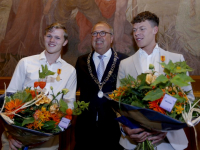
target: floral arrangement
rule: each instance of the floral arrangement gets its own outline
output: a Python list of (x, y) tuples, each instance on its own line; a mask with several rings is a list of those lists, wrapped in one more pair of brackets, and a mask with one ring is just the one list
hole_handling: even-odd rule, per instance
[[(62, 118), (64, 117), (70, 120), (72, 120), (72, 115), (80, 115), (83, 110), (88, 108), (89, 103), (79, 102), (74, 102), (74, 106), (75, 106), (73, 110), (69, 108), (68, 107), (67, 103), (62, 100), (62, 99), (58, 102), (55, 98), (60, 94), (67, 94), (68, 90), (69, 89), (64, 89), (56, 95), (52, 94), (53, 95), (53, 99), (52, 100), (47, 97), (44, 93), (37, 93), (35, 90), (35, 94), (30, 88), (26, 88), (25, 90), (17, 92), (11, 96), (7, 97), (5, 97), (5, 103), (3, 111), (1, 114), (5, 119), (5, 115), (7, 121), (12, 124), (30, 129), (36, 130), (41, 132), (50, 133), (56, 133), (61, 131), (61, 128), (58, 126)], [(53, 90), (53, 87), (50, 88)]]
[[(159, 73), (154, 71), (154, 67), (151, 63), (149, 66), (149, 71), (140, 75), (135, 79), (129, 75), (125, 78), (120, 80), (121, 86), (107, 96), (112, 99), (119, 102), (119, 106), (122, 102), (123, 103), (142, 108), (150, 109), (160, 113), (171, 117), (180, 121), (188, 124), (188, 126), (192, 126), (200, 120), (199, 114), (200, 112), (197, 105), (199, 101), (195, 100), (192, 104), (188, 97), (189, 91), (183, 91), (182, 87), (189, 85), (189, 82), (194, 82), (192, 78), (187, 75), (187, 71), (188, 72), (193, 70), (187, 65), (185, 61), (181, 62), (182, 61), (173, 63), (171, 59), (167, 65), (164, 61), (159, 64), (163, 67), (165, 75)], [(138, 145), (138, 149), (144, 148), (145, 144), (149, 149), (153, 149), (153, 147), (147, 139), (144, 143)], [(166, 102), (170, 102), (170, 108), (165, 108)]]
[[(30, 87), (23, 90), (24, 91), (19, 91), (10, 96), (5, 96), (4, 104), (3, 105), (1, 109), (1, 115), (9, 124), (13, 124), (17, 126), (24, 127), (30, 129), (35, 130), (46, 133), (57, 133), (63, 130), (63, 128), (58, 124), (61, 122), (62, 118), (66, 118), (70, 120), (72, 120), (72, 116), (75, 115), (79, 115), (81, 114), (83, 110), (88, 109), (89, 103), (86, 103), (82, 101), (74, 102), (74, 109), (68, 108), (67, 104), (64, 100), (60, 99), (59, 101), (55, 98), (59, 95), (61, 94), (66, 95), (69, 91), (68, 89), (64, 89), (56, 94), (54, 94), (53, 89), (53, 87), (49, 87), (52, 91), (52, 99), (48, 98), (45, 93), (37, 88), (42, 83), (38, 82), (34, 82), (34, 89)], [(48, 70), (47, 66), (42, 66), (42, 72), (39, 71), (39, 76), (40, 78), (44, 78), (49, 75), (53, 75), (55, 73), (53, 72)], [(43, 85), (42, 88), (44, 88)]]

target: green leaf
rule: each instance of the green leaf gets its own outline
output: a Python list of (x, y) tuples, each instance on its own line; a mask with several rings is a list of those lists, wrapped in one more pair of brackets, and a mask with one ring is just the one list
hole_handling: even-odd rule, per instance
[(73, 111), (73, 115), (80, 115), (82, 112), (83, 111), (79, 108), (78, 108)]
[(31, 94), (26, 92), (27, 91), (20, 91), (16, 92), (13, 96), (12, 95), (13, 99), (18, 99), (22, 100), (23, 104), (25, 102), (27, 102), (31, 100), (32, 100), (32, 95)]
[(56, 73), (49, 70), (48, 69), (47, 65), (45, 65), (45, 67), (42, 65), (41, 64), (42, 69), (41, 73), (39, 69), (39, 78), (42, 79), (40, 78), (45, 78), (46, 76), (53, 75)]
[(152, 87), (148, 86), (141, 86), (137, 89), (141, 90), (146, 89), (152, 89)]
[(132, 76), (128, 75), (127, 77), (120, 80), (120, 84), (121, 86), (125, 86), (129, 84), (133, 84), (131, 83), (136, 81)]
[(159, 75), (156, 79), (151, 85), (151, 86), (155, 86), (160, 83), (166, 83), (168, 80), (168, 78), (162, 74), (160, 75)]
[(168, 64), (163, 63), (165, 62), (159, 63), (163, 66), (165, 66), (163, 67), (171, 72), (175, 67), (175, 63), (174, 63), (170, 60)]
[(11, 97), (6, 96), (5, 99), (6, 103), (7, 102), (11, 101)]
[(175, 63), (176, 65), (176, 67), (174, 69), (174, 73), (185, 73), (189, 71), (190, 71), (194, 70), (188, 66), (186, 62), (187, 61), (181, 61), (183, 62), (180, 61)]
[(143, 99), (144, 100), (148, 100), (153, 101), (158, 99), (162, 97), (163, 95), (163, 91), (161, 89), (157, 88), (157, 89), (149, 92)]
[(25, 118), (23, 122), (22, 121), (22, 126), (26, 125), (27, 124), (33, 123), (34, 122), (34, 118), (32, 117), (28, 117), (30, 118)]
[(163, 72), (168, 75), (170, 75), (170, 70), (169, 70), (165, 68), (164, 68)]
[(74, 102), (74, 106), (73, 115), (80, 115), (82, 112), (83, 111), (86, 109), (88, 110), (89, 104), (91, 102), (85, 103), (85, 101), (76, 101), (78, 102)]
[(66, 113), (67, 108), (68, 110), (68, 106), (67, 103), (63, 100), (61, 98), (59, 102), (60, 106), (60, 110), (64, 113)]
[(43, 126), (42, 125), (42, 129), (47, 130), (53, 130), (55, 126), (55, 123), (57, 122), (50, 120), (52, 121), (49, 121), (45, 122)]
[(130, 104), (133, 106), (144, 108), (145, 108), (143, 103), (142, 103), (139, 101), (134, 101)]
[(141, 81), (140, 86), (148, 85), (146, 83), (146, 75), (148, 74), (144, 73), (143, 73), (137, 77), (137, 81), (141, 80), (139, 81)]
[(182, 103), (186, 101), (186, 99), (182, 97), (181, 97), (177, 94), (172, 96), (175, 97), (177, 100), (177, 102), (181, 102)]
[[(76, 101), (74, 101), (74, 109), (78, 108), (78, 105)], [(78, 102), (79, 102), (79, 101), (78, 100)]]
[(191, 77), (186, 75), (187, 74), (178, 74), (169, 81), (175, 85), (182, 87), (184, 86), (188, 86), (190, 84), (187, 82), (194, 82), (194, 81)]

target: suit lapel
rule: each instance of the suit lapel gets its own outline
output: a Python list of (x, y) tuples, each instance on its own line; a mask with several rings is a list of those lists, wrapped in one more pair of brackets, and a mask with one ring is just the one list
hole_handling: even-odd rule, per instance
[(135, 54), (134, 56), (133, 54), (133, 63), (136, 69), (138, 75), (140, 75), (142, 72), (141, 61), (143, 60), (140, 61), (139, 51), (138, 50)]

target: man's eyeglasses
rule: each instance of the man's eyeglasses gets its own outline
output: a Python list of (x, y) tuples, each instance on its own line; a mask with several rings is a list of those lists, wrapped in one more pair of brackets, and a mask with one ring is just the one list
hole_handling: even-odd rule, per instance
[(106, 36), (106, 34), (111, 34), (111, 35), (113, 34), (108, 32), (102, 31), (100, 32), (93, 32), (91, 33), (93, 37), (97, 37), (98, 34), (102, 37)]

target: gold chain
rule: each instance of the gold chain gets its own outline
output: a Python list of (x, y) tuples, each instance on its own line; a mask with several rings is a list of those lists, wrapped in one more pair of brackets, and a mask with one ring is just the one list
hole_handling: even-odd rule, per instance
[(114, 60), (111, 67), (110, 71), (109, 71), (107, 76), (101, 84), (98, 79), (92, 74), (92, 68), (91, 70), (90, 60), (92, 52), (88, 55), (87, 62), (89, 72), (92, 78), (98, 86), (101, 91), (103, 86), (105, 83), (106, 83), (112, 74), (115, 68), (118, 57), (117, 56), (117, 52), (114, 51)]

